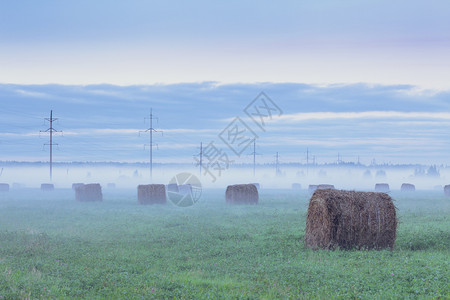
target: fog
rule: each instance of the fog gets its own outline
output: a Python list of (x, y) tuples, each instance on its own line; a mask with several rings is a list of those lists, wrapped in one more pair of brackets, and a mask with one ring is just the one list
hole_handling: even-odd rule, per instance
[(388, 183), (391, 190), (400, 190), (402, 183), (409, 183), (414, 184), (417, 190), (426, 190), (443, 189), (439, 186), (450, 184), (450, 168), (444, 167), (437, 168), (438, 174), (428, 174), (428, 167), (424, 166), (364, 166), (360, 165), (348, 166), (331, 165), (315, 166), (303, 166), (281, 165), (277, 173), (274, 165), (256, 166), (254, 177), (252, 166), (231, 166), (227, 169), (219, 171), (212, 169), (202, 169), (201, 176), (199, 167), (194, 165), (154, 165), (153, 170), (153, 179), (150, 181), (150, 170), (148, 165), (118, 164), (69, 164), (57, 165), (53, 167), (53, 180), (49, 178), (49, 165), (41, 164), (37, 166), (23, 165), (16, 165), (4, 166), (0, 178), (0, 183), (8, 183), (12, 190), (18, 188), (39, 188), (42, 183), (53, 183), (56, 189), (71, 188), (73, 183), (100, 183), (103, 188), (107, 188), (108, 183), (114, 183), (117, 188), (129, 189), (141, 184), (155, 183), (166, 184), (176, 175), (183, 172), (188, 172), (198, 177), (203, 188), (210, 188), (225, 189), (228, 184), (249, 183), (259, 183), (262, 189), (291, 189), (293, 183), (300, 183), (302, 189), (307, 189), (309, 185), (326, 184), (333, 184), (337, 189), (362, 190), (372, 191), (376, 183)]

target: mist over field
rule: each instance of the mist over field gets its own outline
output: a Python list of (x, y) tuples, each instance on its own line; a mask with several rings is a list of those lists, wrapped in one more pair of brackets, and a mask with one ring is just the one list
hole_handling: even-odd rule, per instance
[(449, 0), (307, 1), (216, 1), (203, 0), (41, 1), (0, 1), (0, 300), (23, 299), (450, 299), (450, 4)]

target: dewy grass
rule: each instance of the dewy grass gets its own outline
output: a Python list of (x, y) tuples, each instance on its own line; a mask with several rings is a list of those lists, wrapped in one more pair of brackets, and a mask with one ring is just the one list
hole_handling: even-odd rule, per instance
[(303, 245), (308, 195), (298, 191), (261, 191), (259, 205), (226, 206), (223, 191), (205, 191), (202, 201), (189, 208), (181, 208), (170, 205), (142, 206), (137, 204), (136, 191), (124, 191), (115, 195), (105, 193), (103, 202), (87, 203), (75, 202), (72, 190), (48, 195), (36, 193), (16, 195), (12, 193), (0, 200), (0, 299), (23, 298), (196, 298), (256, 298), (269, 299), (290, 298), (294, 299), (327, 298), (450, 298), (450, 232), (449, 201), (439, 194), (416, 193), (412, 195), (393, 194), (399, 215), (399, 226), (394, 250), (370, 251), (310, 250)]

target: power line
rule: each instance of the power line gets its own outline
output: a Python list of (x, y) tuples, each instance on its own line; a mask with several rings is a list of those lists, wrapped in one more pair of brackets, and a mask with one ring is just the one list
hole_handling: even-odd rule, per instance
[(279, 155), (277, 151), (276, 153), (276, 176), (282, 175), (281, 174), (281, 172), (279, 168)]
[[(152, 182), (152, 161), (153, 157), (152, 150), (154, 145), (153, 142), (153, 132), (161, 132), (162, 134), (162, 131), (159, 131), (153, 128), (153, 119), (159, 120), (158, 119), (153, 117), (152, 110), (151, 108), (150, 112), (150, 116), (149, 118), (150, 122), (150, 126), (147, 130), (139, 132), (150, 132), (150, 146), (149, 144), (150, 152), (150, 179)], [(156, 144), (155, 144), (156, 146), (158, 145)]]
[(256, 138), (253, 142), (253, 152), (249, 154), (253, 155), (253, 177), (255, 177), (256, 163), (256, 155), (260, 155), (257, 153), (256, 152)]
[(50, 124), (50, 126), (47, 130), (39, 132), (49, 132), (50, 140), (49, 139), (49, 144), (44, 144), (44, 146), (47, 145), (51, 146), (50, 147), (50, 163), (49, 161), (50, 169), (50, 182), (52, 179), (52, 151), (53, 145), (59, 145), (53, 143), (53, 133), (56, 132), (62, 132), (57, 130), (53, 128), (53, 122), (59, 119), (57, 118), (53, 118), (52, 115), (52, 109), (50, 112), (50, 118), (44, 118), (44, 120), (49, 122)]

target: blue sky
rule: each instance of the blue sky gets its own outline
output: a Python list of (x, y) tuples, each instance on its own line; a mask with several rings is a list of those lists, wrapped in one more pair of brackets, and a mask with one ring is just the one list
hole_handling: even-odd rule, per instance
[(339, 152), (344, 160), (354, 161), (359, 157), (364, 164), (375, 158), (378, 162), (407, 163), (450, 163), (447, 155), (450, 102), (450, 2), (444, 0), (424, 1), (189, 1), (31, 1), (0, 1), (0, 160), (47, 160), (47, 152), (41, 149), (46, 140), (37, 133), (47, 128), (42, 119), (53, 109), (60, 122), (54, 125), (66, 133), (56, 139), (60, 145), (55, 154), (56, 160), (145, 161), (148, 155), (143, 146), (147, 139), (136, 134), (147, 127), (143, 119), (152, 107), (160, 119), (157, 125), (165, 134), (156, 138), (160, 148), (155, 155), (161, 161), (190, 161), (199, 143), (218, 139), (218, 135), (234, 117), (241, 116), (246, 122), (243, 108), (263, 90), (283, 108), (283, 116), (273, 122), (258, 140), (259, 162), (272, 162), (274, 153), (279, 150), (283, 161), (305, 161), (307, 146), (319, 162), (334, 162)]

